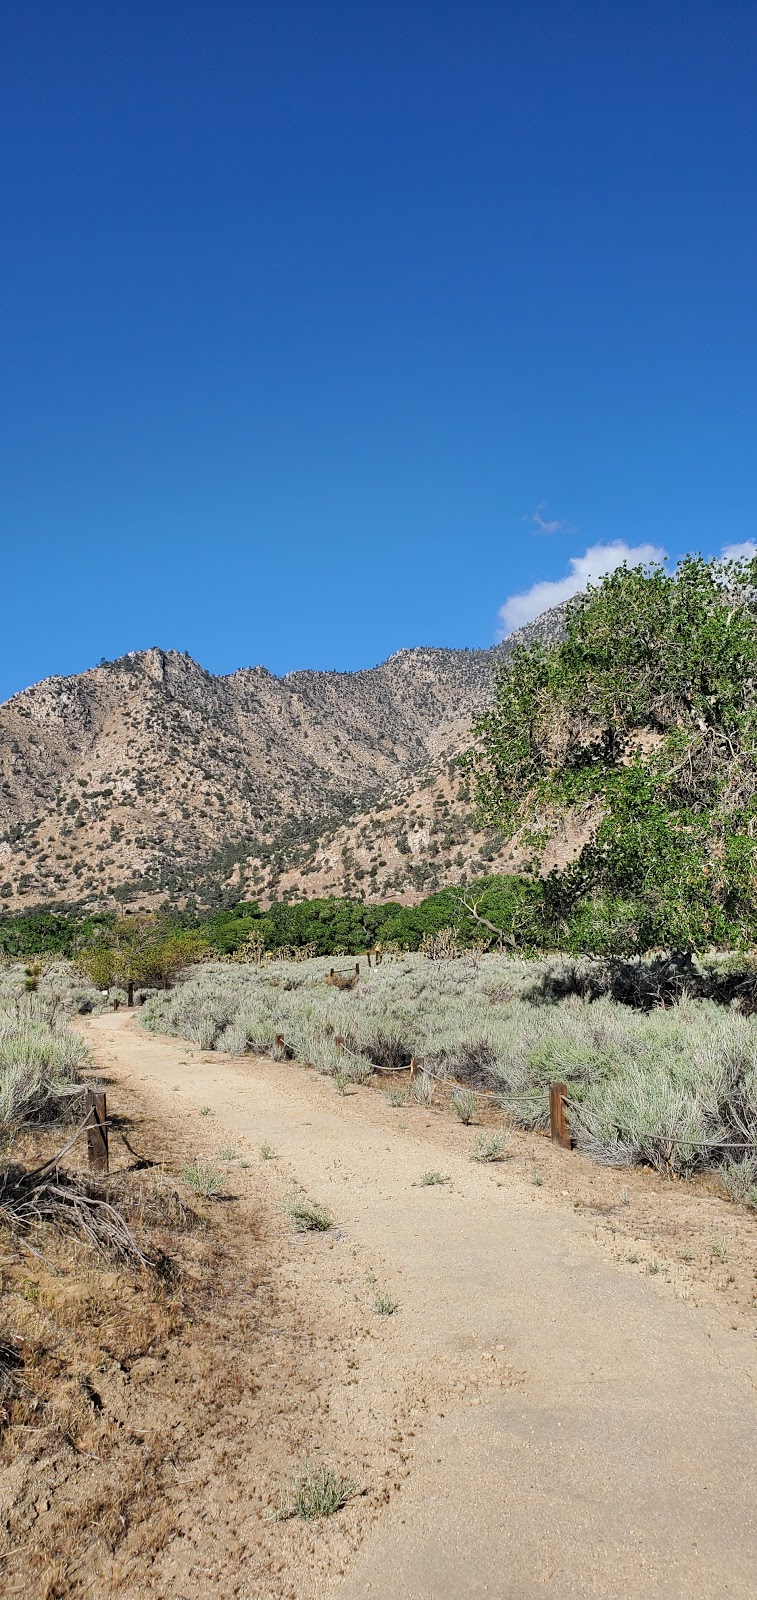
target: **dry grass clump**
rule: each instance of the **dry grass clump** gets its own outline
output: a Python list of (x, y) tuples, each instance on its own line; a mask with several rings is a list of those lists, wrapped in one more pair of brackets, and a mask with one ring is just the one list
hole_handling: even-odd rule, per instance
[[(139, 1588), (142, 1557), (150, 1572), (165, 1540), (176, 1531), (170, 1496), (176, 1480), (177, 1436), (166, 1422), (164, 1399), (151, 1394), (153, 1378), (174, 1370), (183, 1406), (199, 1416), (208, 1398), (208, 1365), (214, 1355), (208, 1343), (201, 1369), (192, 1357), (198, 1313), (218, 1278), (218, 1248), (162, 1170), (122, 1171), (101, 1181), (96, 1199), (120, 1215), (138, 1247), (138, 1255), (103, 1249), (76, 1229), (61, 1231), (58, 1214), (46, 1215), (42, 1207), (29, 1237), (4, 1229), (3, 1335), (0, 1345), (0, 1469), (7, 1487), (0, 1540), (0, 1588), (10, 1596), (69, 1596), (120, 1591), (120, 1562), (125, 1561)], [(90, 1181), (75, 1172), (66, 1177), (66, 1189), (90, 1198)], [(50, 1145), (49, 1135), (33, 1135), (24, 1143)], [(204, 1340), (224, 1313), (218, 1305)], [(221, 1328), (218, 1356), (228, 1358)], [(145, 1271), (145, 1260), (166, 1270)], [(190, 1274), (182, 1273), (185, 1250)]]
[(214, 1198), (220, 1195), (224, 1189), (223, 1175), (218, 1168), (211, 1163), (199, 1160), (181, 1167), (181, 1177), (193, 1193), (206, 1199)]
[(14, 1241), (22, 1240), (34, 1255), (38, 1253), (30, 1238), (37, 1237), (45, 1224), (70, 1235), (107, 1256), (133, 1267), (147, 1267), (156, 1265), (139, 1245), (120, 1210), (105, 1197), (97, 1185), (83, 1175), (63, 1172), (55, 1159), (30, 1173), (15, 1165), (8, 1165), (0, 1173), (0, 1221)]

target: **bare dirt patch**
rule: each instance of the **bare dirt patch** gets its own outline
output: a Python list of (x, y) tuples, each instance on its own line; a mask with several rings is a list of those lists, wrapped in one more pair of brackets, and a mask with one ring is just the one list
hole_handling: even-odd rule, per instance
[[(592, 1229), (594, 1240), (609, 1257), (630, 1271), (656, 1277), (684, 1302), (712, 1307), (727, 1319), (730, 1326), (753, 1333), (757, 1303), (757, 1214), (729, 1198), (716, 1175), (703, 1175), (690, 1179), (668, 1178), (647, 1167), (615, 1168), (604, 1166), (579, 1153), (555, 1149), (547, 1136), (509, 1129), (507, 1161), (490, 1168), (493, 1182), (503, 1184), (512, 1175), (534, 1189), (533, 1205), (563, 1208), (570, 1206)], [(409, 1104), (391, 1114), (411, 1126), (422, 1121), (426, 1137), (451, 1151), (471, 1144), (474, 1133), (505, 1127), (507, 1118), (481, 1098), (470, 1131), (458, 1126), (451, 1107), (451, 1090), (436, 1084), (433, 1104), (423, 1112)], [(385, 1094), (406, 1081), (404, 1073), (375, 1080)]]

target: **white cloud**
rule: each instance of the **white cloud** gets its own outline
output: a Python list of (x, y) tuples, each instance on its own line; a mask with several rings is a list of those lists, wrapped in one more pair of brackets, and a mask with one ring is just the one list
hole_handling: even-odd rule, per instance
[(536, 533), (540, 535), (554, 535), (560, 533), (575, 533), (575, 527), (569, 522), (553, 518), (548, 518), (543, 515), (546, 509), (546, 502), (542, 499), (531, 516), (521, 519), (525, 522), (532, 524)]
[(540, 509), (537, 509), (532, 515), (531, 520), (539, 533), (552, 535), (562, 531), (563, 525), (559, 520), (545, 520), (540, 513)]
[(757, 553), (757, 543), (751, 540), (747, 540), (742, 542), (724, 545), (721, 549), (721, 560), (726, 561), (751, 560)]
[(504, 637), (532, 620), (546, 610), (567, 600), (621, 565), (635, 566), (650, 563), (664, 563), (667, 559), (667, 552), (660, 547), (648, 543), (630, 547), (620, 539), (604, 544), (598, 544), (587, 549), (582, 556), (570, 557), (570, 571), (560, 579), (537, 582), (527, 591), (509, 597), (499, 611), (499, 636)]

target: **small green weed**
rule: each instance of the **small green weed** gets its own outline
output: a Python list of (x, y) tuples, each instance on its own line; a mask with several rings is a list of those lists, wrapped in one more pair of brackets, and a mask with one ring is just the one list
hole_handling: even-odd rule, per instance
[(477, 1107), (477, 1099), (473, 1090), (465, 1088), (459, 1088), (452, 1094), (450, 1103), (461, 1123), (468, 1126), (474, 1121)]
[(284, 1209), (298, 1232), (321, 1231), (328, 1231), (333, 1225), (333, 1219), (326, 1208), (293, 1194), (284, 1204)]
[(215, 1114), (210, 1106), (203, 1106), (200, 1110), (199, 1114), (204, 1117), (216, 1115)]
[(379, 1295), (376, 1299), (374, 1305), (374, 1309), (377, 1314), (383, 1316), (389, 1316), (394, 1314), (398, 1310), (399, 1302), (386, 1295)]
[(476, 1140), (471, 1155), (471, 1159), (478, 1162), (497, 1162), (503, 1160), (507, 1151), (508, 1135), (502, 1132), (496, 1132), (490, 1135), (480, 1134)]
[(435, 1170), (424, 1172), (419, 1180), (419, 1186), (430, 1186), (443, 1185), (450, 1181), (448, 1177)]
[(355, 1484), (335, 1471), (324, 1466), (305, 1463), (297, 1477), (291, 1494), (286, 1500), (282, 1499), (276, 1515), (277, 1521), (297, 1517), (307, 1521), (316, 1520), (333, 1514), (343, 1508), (356, 1491)]
[(278, 1159), (278, 1153), (269, 1143), (263, 1142), (259, 1147), (259, 1152), (261, 1160), (266, 1161)]
[(396, 1087), (390, 1087), (386, 1093), (385, 1097), (389, 1105), (395, 1108), (405, 1107), (407, 1103), (407, 1092), (403, 1089)]
[(197, 1194), (205, 1198), (212, 1198), (222, 1192), (223, 1185), (222, 1176), (218, 1169), (209, 1163), (198, 1161), (181, 1168), (181, 1175), (187, 1185)]

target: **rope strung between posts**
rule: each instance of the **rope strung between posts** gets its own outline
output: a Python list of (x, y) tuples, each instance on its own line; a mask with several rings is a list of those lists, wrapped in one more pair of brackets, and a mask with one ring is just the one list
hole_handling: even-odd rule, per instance
[[(417, 1070), (448, 1089), (470, 1092), (480, 1099), (496, 1101), (504, 1112), (508, 1113), (511, 1107), (519, 1101), (533, 1109), (535, 1099), (526, 1092), (519, 1094), (509, 1094), (506, 1089), (499, 1091), (488, 1091), (463, 1084), (435, 1072), (414, 1057), (410, 1064), (399, 1067), (377, 1067), (377, 1071), (384, 1075), (393, 1075)], [(651, 1139), (668, 1146), (746, 1151), (757, 1150), (757, 1141), (726, 1141), (693, 1138), (689, 1139), (670, 1136), (663, 1133), (647, 1135)], [(567, 1097), (563, 1097), (566, 1105), (582, 1128), (591, 1135), (592, 1131), (582, 1119), (579, 1103)], [(506, 1095), (508, 1104), (502, 1103)]]
[[(501, 1101), (506, 1091), (487, 1091), (456, 1082), (456, 1080), (444, 1077), (434, 1072), (420, 1060), (414, 1058), (414, 1062), (407, 1066), (397, 1067), (377, 1067), (377, 1071), (383, 1074), (389, 1075), (409, 1072), (413, 1066), (421, 1073), (446, 1087), (456, 1090), (468, 1090), (480, 1098)], [(508, 1096), (508, 1100), (522, 1098), (525, 1102), (528, 1096)]]

